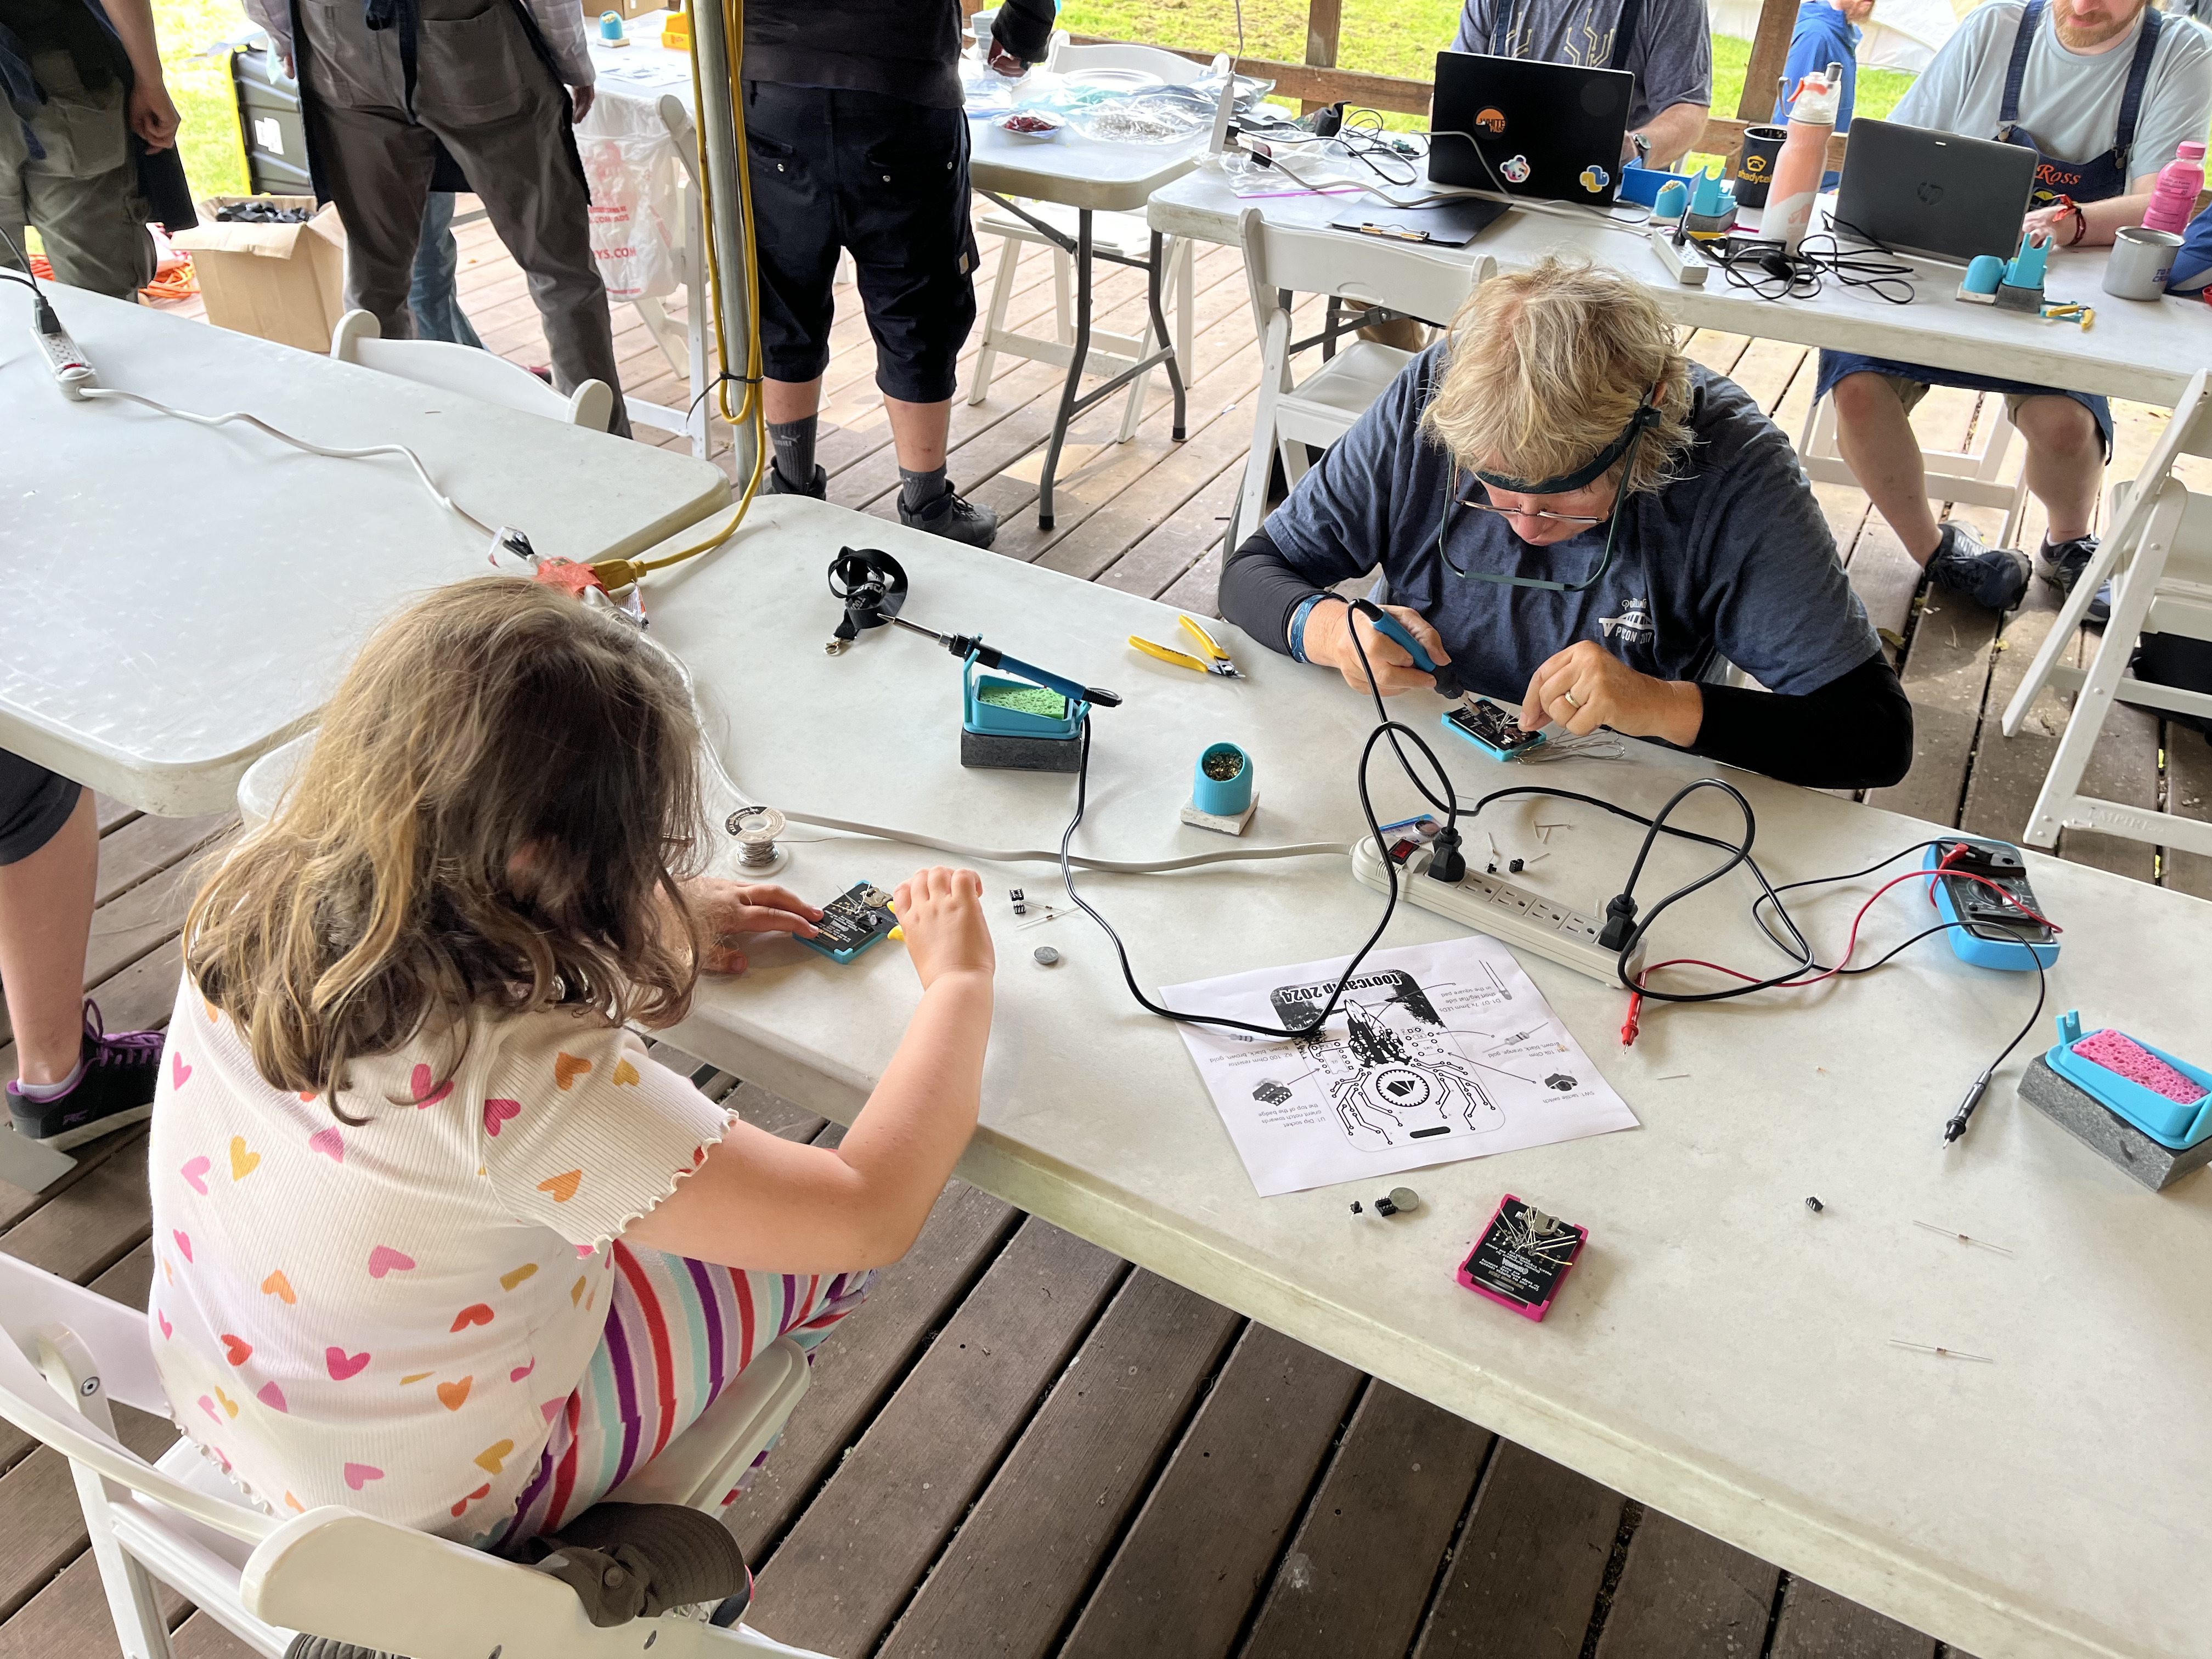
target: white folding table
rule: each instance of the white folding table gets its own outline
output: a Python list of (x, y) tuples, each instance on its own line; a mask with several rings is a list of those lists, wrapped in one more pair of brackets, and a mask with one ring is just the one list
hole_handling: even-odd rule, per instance
[[(2045, 1014), (1957, 1146), (1941, 1133), (1964, 1085), (2028, 1018), (2033, 981), (1966, 967), (1936, 938), (1867, 977), (1714, 1007), (1651, 1009), (1632, 1050), (1617, 1048), (1624, 994), (1533, 957), (1528, 971), (1644, 1123), (1639, 1130), (1411, 1173), (1422, 1210), (1385, 1224), (1346, 1213), (1372, 1184), (1258, 1200), (1175, 1030), (1133, 1005), (1106, 939), (1081, 915), (1018, 929), (1006, 892), (1061, 905), (1054, 868), (797, 829), (783, 884), (818, 902), (860, 878), (893, 884), (926, 861), (979, 867), (1000, 956), (996, 1023), (967, 1178), (1122, 1255), (1835, 1590), (1990, 1659), (2203, 1659), (2212, 1607), (2203, 1560), (2212, 1471), (2211, 1176), (2153, 1197), (2013, 1096), (2013, 1081), (2068, 1007), (2193, 1055), (2212, 1030), (2212, 904), (2031, 852), (2037, 892), (2067, 930)], [(1151, 602), (793, 497), (775, 497), (724, 550), (654, 584), (655, 633), (692, 666), (716, 741), (741, 788), (770, 805), (992, 849), (1054, 848), (1073, 804), (1072, 778), (959, 768), (959, 662), (911, 633), (873, 630), (835, 659), (821, 649), (840, 614), (823, 574), (842, 544), (890, 548), (913, 578), (905, 616), (966, 633), (1127, 700), (1095, 715), (1090, 811), (1077, 852), (1149, 860), (1234, 844), (1177, 821), (1200, 749), (1227, 738), (1254, 757), (1261, 805), (1249, 842), (1350, 842), (1363, 831), (1351, 772), (1373, 713), (1332, 673), (1296, 664), (1223, 627), (1245, 681), (1206, 679), (1134, 653), (1124, 636), (1174, 637), (1174, 613)], [(706, 984), (672, 1041), (847, 1123), (884, 1070), (918, 992), (896, 945), (842, 966), (776, 940), (742, 979)], [(1143, 988), (1347, 953), (1373, 928), (1381, 902), (1336, 855), (1081, 882), (1127, 939)], [(1535, 1325), (1472, 1297), (1452, 1281), (1465, 1243), (1508, 1189), (1591, 1229), (1591, 1243), (1547, 1321)], [(1553, 800), (1499, 804), (1476, 820), (1471, 848), (1547, 857), (1516, 879), (1582, 909), (1600, 910), (1621, 881), (1638, 831), (1592, 807)], [(1853, 870), (1942, 832), (1934, 825), (1734, 772), (1758, 812), (1757, 854), (1776, 882)], [(1504, 768), (1436, 730), (1441, 702), (1410, 694), (1392, 707), (1432, 738), (1464, 797), (1523, 782), (1581, 790), (1649, 812), (1708, 763), (1637, 744), (1629, 760)], [(1778, 962), (1744, 916), (1753, 888), (1737, 874), (1668, 913), (1662, 950), (1758, 968)], [(1870, 881), (1795, 901), (1821, 950), (1834, 952)], [(1869, 918), (1869, 955), (1926, 926), (1927, 901), (1900, 889)], [(1710, 849), (1662, 843), (1641, 890), (1655, 896), (1710, 866)], [(1385, 945), (1451, 937), (1442, 917), (1401, 907)], [(1400, 816), (1417, 805), (1385, 754), (1373, 769), (1378, 810)], [(1735, 814), (1708, 793), (1684, 814), (1692, 828), (1733, 836)], [(1990, 1356), (1978, 1364), (1892, 1346), (1895, 1338)], [(1964, 1245), (1916, 1221), (1993, 1241), (2012, 1255)]]
[[(149, 812), (179, 817), (224, 809), (246, 766), (266, 749), (309, 725), (368, 631), (409, 596), (486, 570), (486, 534), (434, 502), (401, 458), (343, 460), (305, 454), (239, 423), (210, 430), (126, 403), (65, 399), (27, 327), (29, 295), (0, 297), (0, 580), (10, 598), (0, 615), (0, 745)], [(441, 489), (485, 524), (521, 527), (540, 553), (586, 561), (637, 553), (708, 516), (729, 500), (728, 481), (713, 465), (131, 304), (50, 284), (56, 309), (105, 384), (201, 414), (246, 410), (295, 435), (334, 448), (392, 442), (413, 448)]]
[[(1548, 253), (1594, 259), (1643, 283), (1669, 315), (1684, 325), (2011, 379), (2170, 407), (2193, 373), (2212, 359), (2212, 310), (2197, 300), (2125, 301), (2105, 294), (2100, 286), (2108, 249), (2059, 250), (2051, 258), (2045, 291), (2055, 300), (2079, 301), (2096, 307), (2090, 330), (1956, 300), (1961, 267), (1916, 259), (1915, 296), (1903, 307), (1830, 277), (1814, 298), (1766, 301), (1713, 270), (1702, 287), (1677, 283), (1639, 229), (1601, 224), (1589, 216), (1515, 207), (1462, 250), (1435, 249), (1446, 258), (1496, 257), (1501, 270), (1526, 269)], [(1153, 193), (1146, 216), (1155, 232), (1235, 246), (1242, 209), (1256, 205), (1269, 223), (1315, 228), (1377, 199), (1352, 193), (1238, 196), (1230, 179), (1218, 170), (1203, 168)]]

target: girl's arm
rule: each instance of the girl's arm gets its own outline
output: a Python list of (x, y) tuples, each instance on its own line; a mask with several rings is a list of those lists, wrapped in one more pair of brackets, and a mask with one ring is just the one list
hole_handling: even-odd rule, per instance
[(739, 1122), (665, 1201), (623, 1231), (624, 1242), (733, 1267), (801, 1273), (836, 1273), (884, 1265), (901, 1258), (917, 1236), (975, 1125), (993, 1004), (994, 946), (981, 907), (981, 881), (974, 872), (935, 867), (919, 872), (896, 891), (896, 907), (908, 954), (924, 988), (921, 1001), (883, 1079), (838, 1148), (797, 1145)]

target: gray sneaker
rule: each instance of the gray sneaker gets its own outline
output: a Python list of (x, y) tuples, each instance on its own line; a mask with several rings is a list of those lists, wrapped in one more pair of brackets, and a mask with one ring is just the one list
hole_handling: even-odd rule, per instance
[(2015, 549), (1987, 549), (1966, 524), (1953, 519), (1943, 523), (1938, 548), (1926, 564), (1929, 575), (1938, 586), (1964, 594), (1989, 610), (2002, 612), (2018, 605), (2026, 592), (2032, 569), (2027, 555)]
[[(2053, 544), (2045, 540), (2036, 560), (2038, 574), (2063, 592), (2070, 594), (2099, 548), (2100, 541), (2094, 535), (2086, 535)], [(2101, 629), (2110, 619), (2112, 594), (2111, 583), (2101, 583), (2085, 615), (2085, 625)]]
[(901, 524), (979, 548), (988, 548), (994, 541), (1000, 520), (994, 511), (959, 495), (949, 480), (943, 495), (917, 509), (908, 509), (902, 495), (897, 504)]

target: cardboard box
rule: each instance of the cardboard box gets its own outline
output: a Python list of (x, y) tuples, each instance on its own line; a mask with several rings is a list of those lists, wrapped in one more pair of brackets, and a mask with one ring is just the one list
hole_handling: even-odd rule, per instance
[(667, 9), (667, 0), (583, 0), (582, 8), (588, 37), (596, 40), (599, 19), (605, 11), (617, 11), (626, 21)]
[[(172, 239), (175, 246), (191, 253), (209, 322), (309, 351), (327, 353), (333, 328), (343, 312), (343, 228), (334, 205), (316, 209), (313, 197), (266, 196), (258, 198), (215, 197), (199, 204), (200, 227)], [(217, 222), (216, 210), (247, 199), (313, 210), (313, 218), (295, 225)]]

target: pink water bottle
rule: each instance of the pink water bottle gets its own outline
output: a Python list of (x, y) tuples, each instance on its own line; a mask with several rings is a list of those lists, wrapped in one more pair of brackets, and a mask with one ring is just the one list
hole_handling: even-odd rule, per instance
[(2179, 145), (2176, 158), (2160, 171), (2153, 198), (2142, 222), (2145, 228), (2179, 234), (2185, 232), (2195, 212), (2197, 198), (2204, 184), (2203, 162), (2208, 147), (2202, 142), (2185, 142)]
[(1838, 112), (1842, 65), (1832, 63), (1825, 75), (1816, 72), (1802, 77), (1792, 95), (1787, 136), (1774, 170), (1759, 233), (1761, 240), (1779, 241), (1786, 252), (1794, 252), (1811, 226), (1815, 199), (1826, 164), (1826, 152)]

